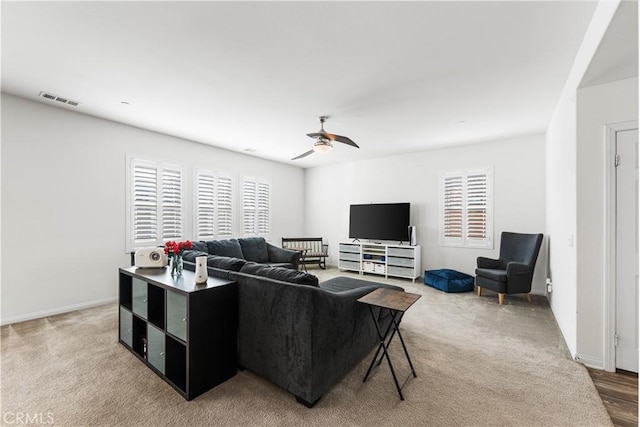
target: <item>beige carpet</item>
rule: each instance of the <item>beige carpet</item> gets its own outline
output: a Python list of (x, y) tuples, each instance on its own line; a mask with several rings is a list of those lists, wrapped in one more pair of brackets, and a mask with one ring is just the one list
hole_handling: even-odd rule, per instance
[[(401, 328), (419, 378), (410, 379), (404, 389), (405, 401), (399, 401), (388, 367), (382, 364), (365, 384), (361, 382), (369, 361), (368, 356), (311, 410), (298, 404), (292, 395), (246, 371), (190, 402), (186, 401), (117, 342), (117, 308), (115, 304), (2, 327), (1, 360), (1, 425), (16, 425), (46, 423), (59, 426), (198, 426), (206, 425), (359, 426), (609, 426), (611, 422), (586, 369), (571, 359), (546, 300), (538, 297), (529, 305), (522, 296), (507, 297), (505, 305), (499, 307), (496, 295), (488, 291), (480, 298), (471, 293), (446, 294), (421, 284), (403, 280), (386, 280), (423, 296), (407, 313)], [(399, 343), (395, 339), (391, 352), (399, 377), (404, 378), (410, 373)], [(337, 270), (322, 271), (316, 268), (309, 270), (324, 279), (337, 275)]]

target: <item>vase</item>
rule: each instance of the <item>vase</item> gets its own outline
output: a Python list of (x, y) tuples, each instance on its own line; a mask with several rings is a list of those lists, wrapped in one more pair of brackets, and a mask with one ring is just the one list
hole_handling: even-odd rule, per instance
[(171, 276), (174, 277), (179, 277), (182, 275), (183, 269), (183, 260), (181, 255), (174, 255), (171, 260), (172, 261), (171, 266)]

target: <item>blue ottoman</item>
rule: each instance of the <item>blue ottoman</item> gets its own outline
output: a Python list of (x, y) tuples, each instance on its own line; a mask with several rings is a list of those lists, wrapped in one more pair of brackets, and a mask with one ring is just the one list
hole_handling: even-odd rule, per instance
[(474, 277), (454, 270), (446, 269), (440, 269), (425, 271), (424, 278), (424, 283), (442, 291), (452, 293), (473, 291), (474, 287)]

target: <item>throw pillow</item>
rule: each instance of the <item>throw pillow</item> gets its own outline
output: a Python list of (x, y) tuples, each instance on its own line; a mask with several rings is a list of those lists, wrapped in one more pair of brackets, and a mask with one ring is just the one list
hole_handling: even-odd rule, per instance
[(252, 237), (250, 238), (242, 238), (238, 240), (245, 258), (247, 260), (256, 262), (260, 263), (264, 263), (269, 261), (269, 259), (266, 241), (263, 237)]
[(210, 255), (214, 255), (230, 257), (235, 258), (245, 259), (243, 254), (239, 243), (237, 239), (228, 239), (224, 240), (217, 240), (207, 241), (208, 251)]
[(192, 250), (196, 251), (207, 252), (208, 252), (208, 248), (206, 242), (204, 241), (192, 241)]
[(246, 264), (246, 261), (242, 259), (222, 256), (210, 255), (207, 258), (207, 266), (224, 270), (233, 271), (235, 272), (240, 271), (242, 267)]
[(208, 254), (209, 253), (198, 250), (185, 250), (183, 253), (182, 257), (184, 261), (195, 263), (195, 258), (199, 256), (208, 256)]
[(247, 262), (240, 270), (241, 273), (249, 274), (264, 277), (295, 284), (318, 287), (318, 279), (316, 276), (300, 271), (279, 267), (271, 267), (255, 263)]

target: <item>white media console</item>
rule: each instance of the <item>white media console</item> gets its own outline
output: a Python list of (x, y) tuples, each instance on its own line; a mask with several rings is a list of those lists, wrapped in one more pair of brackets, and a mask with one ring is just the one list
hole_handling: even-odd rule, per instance
[(413, 281), (421, 275), (421, 247), (389, 244), (367, 243), (354, 242), (356, 243), (340, 243), (339, 248), (339, 269), (344, 270), (356, 271), (362, 274), (367, 273), (412, 279)]

